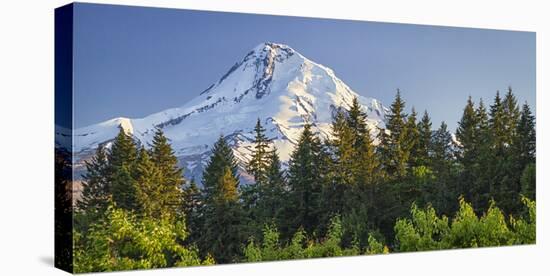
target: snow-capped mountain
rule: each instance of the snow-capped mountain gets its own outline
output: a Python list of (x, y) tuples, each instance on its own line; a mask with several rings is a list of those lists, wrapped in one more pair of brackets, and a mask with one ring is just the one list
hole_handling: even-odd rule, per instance
[[(375, 126), (384, 127), (384, 115), (387, 110), (378, 100), (360, 96), (339, 79), (331, 69), (310, 60), (288, 46), (274, 43), (263, 43), (253, 49), (214, 84), (181, 107), (169, 109), (139, 119), (117, 118), (74, 130), (73, 143), (76, 170), (83, 171), (83, 161), (90, 157), (99, 144), (108, 145), (118, 132), (119, 125), (136, 138), (141, 144), (147, 146), (151, 141), (156, 127), (162, 128), (165, 134), (170, 140), (188, 179), (193, 177), (200, 182), (203, 169), (208, 159), (212, 144), (222, 135), (230, 142), (241, 165), (248, 161), (253, 137), (253, 128), (258, 117), (266, 130), (266, 135), (272, 139), (283, 162), (288, 160), (305, 122), (310, 122), (321, 137), (329, 137), (332, 118), (338, 108), (349, 108), (354, 97), (358, 98), (368, 116), (368, 125), (375, 131)], [(64, 139), (71, 139), (59, 131), (56, 138), (62, 145)]]

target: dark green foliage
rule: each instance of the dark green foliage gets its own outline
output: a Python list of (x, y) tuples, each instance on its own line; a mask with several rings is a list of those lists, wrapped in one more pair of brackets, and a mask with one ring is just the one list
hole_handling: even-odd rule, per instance
[(520, 110), (510, 88), (503, 99), (497, 94), (488, 114), (481, 99), (477, 106), (469, 97), (458, 125), (455, 143), (444, 121), (435, 132), (427, 111), (418, 122), (414, 108), (409, 116), (404, 113), (405, 103), (398, 91), (386, 118), (386, 129), (379, 129), (377, 146), (372, 139), (366, 116), (358, 100), (354, 99), (349, 109), (341, 106), (332, 123), (332, 138), (322, 142), (307, 123), (291, 155), (287, 171), (283, 171), (276, 149), (268, 150), (271, 146), (259, 119), (255, 127), (255, 141), (251, 159), (246, 168), (255, 181), (249, 185), (240, 185), (237, 164), (232, 148), (221, 135), (213, 146), (210, 158), (204, 171), (201, 189), (193, 179), (186, 184), (176, 158), (162, 130), (157, 129), (149, 150), (137, 146), (132, 137), (121, 129), (108, 151), (100, 147), (87, 166), (82, 196), (75, 215), (74, 256), (78, 263), (77, 271), (103, 271), (211, 263), (214, 259), (219, 263), (389, 253), (387, 245), (395, 251), (412, 251), (535, 243), (536, 238), (535, 203), (527, 198), (536, 198), (535, 119), (527, 103)]
[(234, 262), (238, 260), (241, 253), (241, 245), (246, 239), (248, 234), (246, 231), (247, 220), (239, 198), (240, 198), (238, 186), (239, 186), (236, 163), (232, 150), (221, 136), (214, 146), (212, 151), (211, 158), (204, 172), (202, 197), (204, 201), (203, 206), (201, 207), (204, 224), (197, 230), (202, 232), (197, 240), (203, 254), (204, 255), (211, 253), (216, 261), (220, 263)]
[(167, 212), (166, 207), (165, 196), (167, 195), (162, 184), (164, 179), (160, 169), (151, 159), (147, 151), (141, 147), (135, 167), (135, 178), (137, 198), (141, 206), (141, 210), (144, 215), (149, 217), (160, 218), (164, 216), (174, 215)]
[(161, 128), (157, 128), (151, 144), (151, 148), (149, 152), (152, 164), (158, 171), (158, 178), (155, 185), (159, 186), (158, 188), (159, 194), (156, 199), (160, 213), (173, 217), (176, 216), (176, 212), (179, 207), (182, 194), (182, 186), (185, 181), (183, 177), (183, 170), (179, 167), (177, 159), (170, 145)]
[(426, 167), (431, 165), (430, 160), (430, 149), (432, 148), (431, 143), (432, 129), (432, 125), (431, 120), (426, 110), (421, 120), (418, 124), (417, 128), (419, 132), (419, 136), (418, 145), (415, 150), (416, 156), (416, 165), (419, 166), (426, 166)]
[(479, 213), (486, 209), (488, 203), (491, 198), (491, 194), (490, 190), (492, 177), (489, 171), (493, 161), (492, 157), (491, 136), (491, 131), (489, 123), (489, 118), (483, 101), (480, 99), (476, 113), (476, 128), (478, 140), (477, 148), (478, 146), (477, 154), (474, 159), (476, 163), (472, 169), (472, 174), (474, 175), (474, 179), (472, 185), (471, 195), (473, 206), (478, 214)]
[(478, 123), (474, 103), (470, 96), (464, 109), (462, 117), (458, 124), (456, 132), (456, 137), (460, 143), (458, 147), (457, 160), (463, 165), (463, 171), (460, 182), (465, 184), (460, 187), (458, 192), (462, 194), (466, 199), (472, 201), (474, 193), (472, 185), (476, 176), (475, 177), (474, 170), (477, 163), (476, 157), (479, 149), (479, 141), (480, 139), (477, 127)]
[(121, 126), (119, 133), (115, 138), (112, 144), (108, 157), (109, 168), (107, 174), (107, 178), (110, 184), (110, 191), (114, 203), (116, 207), (131, 211), (139, 211), (140, 207), (136, 193), (136, 184), (133, 173), (135, 166), (135, 162), (137, 158), (137, 150), (136, 145), (131, 136), (127, 134)]
[(187, 225), (190, 230), (188, 241), (188, 244), (191, 244), (195, 242), (199, 239), (201, 232), (202, 226), (204, 223), (204, 218), (202, 215), (202, 200), (203, 202), (201, 191), (194, 179), (192, 179), (189, 183), (184, 185), (182, 196), (181, 210), (185, 219)]
[(432, 202), (438, 209), (444, 212), (448, 211), (451, 207), (450, 205), (458, 196), (456, 192), (456, 188), (452, 186), (452, 168), (454, 160), (453, 159), (454, 154), (451, 135), (447, 129), (447, 126), (443, 121), (438, 129), (434, 134), (432, 140), (432, 149), (433, 153), (432, 158), (432, 169), (437, 178), (436, 188), (435, 186), (432, 192), (435, 192), (435, 202)]
[(217, 192), (217, 188), (219, 181), (223, 176), (225, 172), (226, 167), (230, 169), (231, 173), (236, 176), (236, 179), (238, 179), (237, 172), (238, 171), (237, 164), (235, 160), (234, 155), (232, 150), (222, 136), (221, 136), (213, 146), (212, 151), (210, 159), (207, 165), (203, 174), (203, 179), (202, 183), (204, 187), (205, 196), (210, 197)]
[(404, 113), (405, 103), (401, 97), (399, 89), (393, 102), (390, 108), (390, 112), (386, 116), (387, 124), (386, 126), (389, 133), (382, 132), (384, 137), (381, 142), (381, 146), (383, 150), (383, 165), (388, 176), (400, 179), (406, 175), (407, 166), (410, 155), (410, 145), (407, 141), (407, 132), (406, 121), (407, 115)]
[(522, 173), (520, 182), (521, 184), (521, 194), (526, 197), (528, 198), (535, 199), (536, 195), (535, 193), (536, 189), (536, 167), (535, 163), (531, 163), (526, 166), (525, 167)]
[(86, 213), (87, 219), (93, 221), (101, 217), (104, 212), (105, 212), (108, 205), (108, 200), (110, 196), (110, 189), (108, 179), (107, 179), (109, 164), (107, 160), (107, 153), (104, 146), (100, 145), (97, 149), (94, 157), (85, 163), (87, 170), (83, 176), (82, 193), (80, 201), (78, 201), (78, 209)]
[(526, 102), (522, 107), (521, 113), (517, 128), (517, 135), (514, 143), (514, 147), (515, 151), (514, 154), (517, 158), (517, 165), (520, 167), (524, 167), (530, 163), (535, 162), (536, 148), (536, 140), (535, 119), (531, 112), (529, 105)]
[(408, 162), (408, 168), (410, 169), (417, 166), (421, 165), (423, 160), (418, 158), (422, 155), (421, 153), (423, 150), (422, 145), (420, 142), (421, 137), (420, 136), (420, 130), (417, 123), (417, 113), (413, 107), (411, 112), (407, 118), (406, 126), (406, 148), (410, 149), (410, 154)]
[(56, 147), (54, 156), (55, 180), (55, 203), (54, 207), (55, 223), (55, 256), (54, 262), (55, 266), (71, 273), (74, 268), (74, 251), (72, 246), (74, 239), (74, 234), (73, 229), (82, 228), (78, 224), (78, 220), (74, 219), (76, 216), (73, 206), (73, 176), (71, 152)]
[(256, 183), (256, 185), (260, 186), (265, 183), (268, 164), (269, 142), (268, 138), (265, 135), (265, 130), (261, 124), (259, 117), (256, 124), (254, 130), (255, 134), (254, 145), (251, 156), (251, 159), (248, 164), (247, 169), (249, 173), (253, 176)]
[(322, 178), (323, 174), (322, 167), (322, 159), (321, 144), (312, 131), (310, 124), (305, 124), (304, 128), (289, 162), (288, 177), (289, 193), (288, 193), (286, 209), (287, 214), (286, 233), (295, 233), (301, 226), (309, 235), (318, 227), (320, 219)]
[(260, 224), (271, 223), (281, 224), (281, 221), (286, 218), (281, 217), (282, 206), (283, 206), (286, 194), (286, 186), (284, 174), (282, 170), (280, 161), (276, 150), (275, 148), (268, 153), (268, 166), (266, 172), (266, 183), (260, 188), (260, 195), (257, 206), (258, 214), (257, 222), (262, 223)]
[(356, 160), (355, 136), (351, 128), (347, 124), (345, 116), (343, 112), (338, 112), (332, 126), (332, 134), (334, 138), (331, 142), (332, 151), (334, 156), (331, 163), (331, 172), (330, 181), (323, 188), (323, 200), (328, 208), (326, 211), (327, 216), (331, 216), (335, 214), (342, 214), (347, 208), (345, 200), (349, 198), (353, 188), (357, 183), (355, 170), (357, 159)]

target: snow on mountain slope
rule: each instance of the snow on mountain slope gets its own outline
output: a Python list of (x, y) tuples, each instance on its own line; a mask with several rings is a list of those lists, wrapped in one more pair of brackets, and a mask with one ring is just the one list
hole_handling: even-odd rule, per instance
[(354, 92), (329, 69), (306, 58), (288, 46), (274, 43), (263, 43), (251, 50), (241, 61), (237, 63), (219, 80), (188, 103), (180, 107), (165, 110), (139, 119), (117, 118), (91, 126), (74, 130), (73, 151), (76, 155), (76, 168), (82, 167), (82, 161), (90, 157), (96, 147), (103, 143), (108, 144), (116, 134), (119, 126), (132, 135), (143, 145), (147, 146), (150, 142), (156, 127), (162, 128), (172, 145), (188, 178), (193, 177), (199, 182), (213, 143), (222, 135), (230, 142), (241, 165), (248, 161), (255, 122), (259, 117), (267, 132), (267, 136), (273, 140), (283, 162), (288, 160), (305, 122), (310, 122), (321, 137), (329, 137), (332, 117), (339, 107), (348, 108), (354, 97), (358, 98), (368, 116), (368, 123), (372, 130), (376, 130), (375, 126), (384, 127), (384, 115), (387, 110), (377, 99), (363, 97)]

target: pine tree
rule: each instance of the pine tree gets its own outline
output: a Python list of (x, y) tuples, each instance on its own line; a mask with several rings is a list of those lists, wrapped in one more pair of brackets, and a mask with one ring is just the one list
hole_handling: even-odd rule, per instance
[(189, 231), (189, 235), (188, 244), (192, 244), (196, 243), (201, 235), (204, 224), (204, 217), (202, 211), (203, 204), (203, 199), (199, 188), (195, 180), (191, 178), (191, 180), (188, 184), (184, 185), (182, 196), (182, 212), (185, 218), (186, 225), (188, 226)]
[(141, 148), (138, 155), (135, 168), (135, 175), (137, 198), (141, 207), (143, 215), (153, 218), (159, 219), (163, 217), (163, 215), (172, 215), (166, 212), (163, 198), (165, 195), (162, 184), (163, 178), (162, 173), (158, 166), (153, 161), (150, 157), (148, 152), (143, 148)]
[(158, 204), (160, 204), (160, 211), (170, 216), (174, 217), (178, 208), (181, 204), (182, 190), (182, 186), (185, 181), (183, 177), (183, 170), (178, 164), (178, 160), (174, 152), (161, 128), (157, 128), (152, 141), (150, 152), (149, 152), (151, 160), (157, 168), (159, 173), (156, 185), (158, 185), (161, 193), (157, 199)]
[(514, 95), (511, 87), (509, 87), (507, 92), (502, 103), (504, 116), (504, 128), (506, 135), (506, 142), (509, 146), (513, 143), (517, 135), (517, 126), (521, 116), (520, 112), (515, 95)]
[(518, 106), (516, 98), (513, 93), (510, 86), (502, 102), (503, 109), (504, 141), (504, 156), (502, 156), (501, 162), (504, 162), (498, 167), (502, 170), (500, 176), (497, 180), (500, 180), (499, 186), (498, 197), (501, 199), (499, 204), (504, 211), (508, 213), (517, 214), (522, 208), (519, 196), (521, 189), (520, 179), (524, 168), (520, 166), (516, 153), (514, 149), (516, 146), (515, 144), (518, 140), (518, 135), (517, 130), (521, 115)]
[(432, 126), (431, 120), (429, 116), (427, 111), (424, 112), (423, 116), (417, 127), (419, 131), (419, 141), (417, 149), (416, 154), (417, 165), (421, 166), (430, 167), (430, 150), (431, 146)]
[(362, 110), (362, 108), (357, 98), (358, 97), (354, 97), (346, 119), (347, 124), (357, 138), (354, 145), (356, 149), (364, 142), (362, 139), (367, 137), (370, 138), (368, 129), (366, 123), (367, 116)]
[(328, 217), (324, 218), (326, 221), (335, 214), (342, 214), (345, 209), (345, 205), (348, 194), (356, 184), (356, 170), (357, 164), (355, 143), (356, 137), (351, 129), (348, 125), (343, 110), (337, 113), (332, 125), (332, 136), (334, 137), (331, 142), (333, 154), (331, 165), (331, 178), (327, 185), (324, 186), (323, 193), (323, 198), (327, 208), (326, 212)]
[(247, 234), (246, 226), (248, 222), (240, 202), (239, 185), (236, 161), (232, 150), (221, 135), (213, 147), (211, 156), (203, 175), (203, 183), (202, 198), (204, 202), (201, 208), (202, 215), (204, 219), (204, 223), (200, 228), (202, 232), (198, 241), (203, 254), (211, 253), (216, 261), (220, 263), (236, 262), (240, 254), (241, 246), (245, 241)]
[(417, 124), (417, 114), (413, 106), (410, 114), (407, 118), (406, 127), (405, 125), (406, 131), (406, 147), (410, 150), (410, 154), (408, 164), (409, 169), (419, 166), (420, 164), (419, 156), (421, 151), (420, 144), (420, 131)]
[(322, 166), (320, 166), (321, 144), (318, 139), (311, 130), (311, 125), (306, 123), (297, 145), (292, 154), (289, 162), (288, 177), (289, 190), (287, 208), (288, 218), (288, 225), (283, 225), (286, 235), (292, 235), (302, 226), (307, 233), (312, 233), (315, 228), (319, 225), (320, 208), (321, 206), (320, 195), (322, 184)]
[(452, 138), (447, 128), (446, 122), (442, 122), (438, 130), (434, 134), (432, 139), (433, 151), (432, 162), (434, 171), (438, 179), (437, 187), (435, 187), (435, 199), (432, 203), (445, 213), (449, 213), (450, 206), (449, 203), (454, 201), (456, 196), (453, 187), (451, 187), (451, 172), (453, 156), (454, 154), (452, 146)]
[(112, 170), (116, 170), (123, 166), (131, 166), (135, 161), (137, 157), (137, 148), (135, 143), (132, 137), (121, 127), (119, 127), (119, 133), (115, 138), (112, 144), (110, 151), (108, 155), (108, 161)]
[(381, 146), (385, 148), (384, 151), (387, 155), (384, 159), (384, 167), (388, 175), (398, 178), (403, 178), (406, 174), (407, 165), (410, 153), (410, 149), (406, 141), (407, 136), (405, 119), (407, 116), (403, 111), (406, 103), (402, 100), (399, 89), (397, 92), (395, 99), (390, 107), (390, 112), (386, 115), (387, 125), (387, 129), (389, 132), (388, 137), (384, 138)]
[(484, 211), (488, 206), (491, 195), (490, 187), (492, 186), (491, 181), (492, 177), (490, 173), (491, 166), (494, 161), (492, 155), (491, 132), (488, 114), (482, 99), (480, 99), (475, 115), (476, 115), (476, 130), (478, 139), (477, 140), (477, 153), (475, 157), (475, 164), (472, 170), (474, 178), (474, 181), (472, 189), (472, 202), (475, 209), (478, 214)]
[(112, 197), (116, 207), (122, 209), (139, 213), (141, 212), (141, 205), (139, 201), (137, 188), (137, 184), (132, 174), (133, 168), (129, 165), (124, 164), (116, 169), (112, 175), (111, 187)]
[(499, 91), (497, 91), (493, 104), (490, 108), (490, 115), (489, 124), (491, 131), (491, 147), (497, 157), (503, 157), (505, 149), (507, 142), (507, 136), (505, 122), (505, 116), (503, 104), (500, 95)]
[(216, 192), (211, 199), (207, 199), (205, 209), (203, 233), (200, 238), (201, 249), (206, 253), (210, 252), (218, 263), (228, 263), (238, 261), (241, 255), (242, 244), (246, 241), (248, 234), (245, 227), (247, 223), (245, 214), (239, 201), (238, 186), (238, 180), (228, 165), (222, 169), (222, 175), (218, 180)]
[(474, 104), (470, 96), (464, 109), (462, 117), (458, 124), (456, 132), (456, 136), (459, 142), (457, 157), (458, 160), (464, 168), (461, 178), (461, 186), (459, 191), (468, 201), (473, 202), (473, 198), (474, 193), (473, 188), (473, 183), (475, 180), (474, 170), (476, 165), (476, 160), (479, 148), (479, 140), (477, 128), (477, 118)]
[(490, 120), (489, 119), (491, 134), (491, 161), (489, 164), (489, 175), (492, 179), (489, 183), (490, 195), (498, 202), (500, 207), (507, 213), (511, 212), (516, 204), (514, 196), (514, 191), (519, 191), (519, 176), (514, 180), (514, 175), (510, 174), (512, 167), (510, 146), (513, 140), (513, 134), (511, 133), (510, 120), (517, 122), (514, 118), (515, 111), (513, 107), (515, 100), (511, 90), (509, 90), (503, 102), (498, 91), (495, 97), (493, 105), (491, 105)]
[(100, 145), (96, 150), (94, 157), (89, 161), (85, 161), (86, 168), (86, 172), (83, 176), (83, 187), (81, 199), (78, 203), (78, 209), (80, 210), (88, 216), (92, 216), (91, 220), (97, 219), (100, 215), (104, 213), (108, 206), (110, 191), (109, 183), (107, 177), (108, 164), (106, 151), (104, 146)]
[(366, 123), (367, 117), (355, 96), (346, 119), (347, 125), (351, 131), (353, 140), (353, 147), (351, 153), (352, 158), (350, 163), (354, 182), (352, 188), (348, 189), (344, 199), (345, 212), (354, 212), (356, 218), (371, 211), (375, 212), (377, 187), (382, 177), (381, 174), (380, 162), (369, 130)]
[(204, 171), (203, 176), (203, 186), (204, 192), (206, 196), (210, 197), (217, 192), (216, 190), (218, 183), (219, 179), (223, 178), (224, 168), (229, 167), (232, 173), (238, 180), (238, 170), (237, 163), (235, 159), (233, 151), (221, 135), (213, 146), (211, 156)]
[(526, 103), (522, 106), (522, 110), (517, 128), (517, 139), (515, 143), (516, 150), (516, 154), (519, 158), (518, 162), (521, 167), (525, 167), (527, 164), (535, 162), (536, 148), (536, 140), (535, 119), (531, 112), (529, 105)]
[(137, 150), (136, 145), (131, 136), (127, 134), (123, 128), (119, 126), (119, 132), (112, 144), (108, 157), (109, 168), (107, 172), (108, 180), (110, 184), (112, 197), (116, 207), (132, 211), (139, 211), (140, 207), (138, 202), (137, 195), (136, 184), (133, 175), (134, 168), (137, 157)]
[(259, 117), (254, 129), (255, 134), (254, 145), (254, 149), (251, 155), (251, 159), (248, 164), (247, 169), (250, 174), (255, 178), (256, 185), (260, 186), (265, 183), (266, 179), (266, 174), (268, 161), (269, 145), (270, 141), (265, 134), (265, 129), (261, 124)]
[(266, 173), (266, 183), (262, 199), (261, 197), (262, 202), (263, 218), (264, 222), (274, 222), (279, 225), (278, 221), (285, 195), (285, 178), (282, 170), (280, 160), (275, 147), (273, 150), (269, 152), (268, 159), (268, 167)]

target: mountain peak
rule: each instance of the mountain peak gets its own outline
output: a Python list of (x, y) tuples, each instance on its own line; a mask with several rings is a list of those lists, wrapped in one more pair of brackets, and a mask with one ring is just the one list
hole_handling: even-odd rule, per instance
[(293, 49), (290, 46), (278, 43), (270, 42), (263, 42), (252, 49), (245, 57), (241, 63), (251, 62), (255, 62), (259, 65), (263, 64), (266, 67), (270, 67), (273, 62), (282, 62), (285, 60), (298, 53)]
[(221, 134), (228, 140), (242, 169), (249, 159), (256, 119), (260, 118), (268, 136), (277, 148), (282, 162), (288, 161), (305, 123), (312, 123), (315, 132), (325, 139), (331, 137), (331, 125), (334, 112), (342, 107), (347, 110), (356, 96), (367, 114), (367, 123), (374, 136), (384, 125), (385, 107), (375, 99), (360, 96), (338, 78), (332, 70), (305, 57), (287, 45), (270, 42), (265, 42), (256, 46), (240, 61), (236, 63), (217, 81), (199, 95), (182, 106), (161, 111), (139, 119), (118, 118), (94, 125), (75, 130), (73, 136), (73, 147), (81, 170), (85, 169), (84, 162), (98, 145), (113, 140), (121, 126), (143, 145), (150, 145), (156, 128), (161, 128), (169, 139), (181, 165), (185, 168), (186, 177), (200, 179), (211, 150), (211, 146)]
[(258, 45), (251, 50), (254, 52), (260, 53), (258, 52), (282, 51), (295, 53), (296, 51), (289, 46), (284, 44), (272, 42), (263, 42)]

